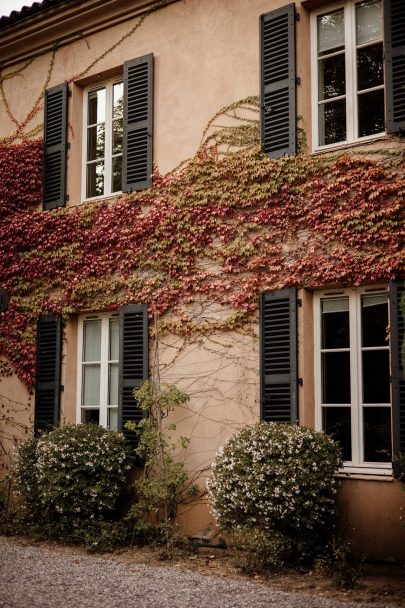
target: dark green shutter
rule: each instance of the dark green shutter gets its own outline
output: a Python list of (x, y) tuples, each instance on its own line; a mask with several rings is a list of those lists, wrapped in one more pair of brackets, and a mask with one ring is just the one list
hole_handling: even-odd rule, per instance
[(404, 0), (384, 0), (384, 36), (385, 58), (386, 98), (386, 128), (388, 133), (395, 133), (401, 131), (405, 131), (405, 5)]
[(262, 294), (261, 298), (260, 325), (261, 383), (261, 419), (268, 422), (297, 423), (297, 332), (296, 309), (296, 288), (291, 288)]
[(293, 3), (261, 16), (260, 21), (261, 90), (261, 100), (260, 105), (262, 150), (271, 158), (276, 158), (286, 154), (294, 154), (296, 150), (296, 79), (295, 56), (295, 5)]
[(149, 187), (152, 182), (153, 160), (153, 53), (142, 57), (128, 61), (124, 63), (124, 118), (123, 141), (123, 166), (122, 189), (125, 193)]
[(125, 429), (125, 423), (129, 421), (139, 422), (143, 416), (143, 412), (139, 408), (133, 394), (133, 390), (141, 385), (148, 377), (148, 323), (147, 304), (129, 305), (120, 308), (120, 347), (119, 370), (119, 430), (123, 432), (129, 442), (133, 444), (136, 442), (136, 433)]
[(401, 308), (401, 299), (405, 292), (404, 280), (399, 281), (391, 281), (389, 288), (390, 310), (390, 336), (391, 358), (391, 374), (392, 408), (393, 444), (394, 462), (394, 472), (399, 473), (399, 468), (395, 462), (395, 457), (401, 454), (405, 454), (405, 383), (403, 363), (401, 355), (401, 351), (404, 340), (404, 319)]
[(44, 161), (43, 184), (43, 209), (50, 209), (66, 205), (66, 180), (67, 158), (67, 121), (68, 99), (68, 89), (67, 82), (45, 91), (44, 132)]
[(60, 400), (61, 382), (60, 384), (61, 371), (62, 329), (61, 318), (56, 315), (47, 315), (40, 318), (37, 324), (36, 369), (35, 406), (35, 433), (42, 431), (48, 431), (59, 425)]

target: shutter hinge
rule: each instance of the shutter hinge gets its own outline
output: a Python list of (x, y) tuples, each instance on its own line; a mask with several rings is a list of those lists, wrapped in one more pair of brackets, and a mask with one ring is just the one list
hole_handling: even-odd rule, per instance
[(297, 305), (298, 307), (302, 307), (302, 299), (298, 298), (300, 299), (297, 299)]
[(68, 200), (69, 202), (69, 194), (67, 194), (65, 198), (67, 203)]
[(67, 144), (67, 149), (70, 149), (71, 148), (71, 144), (69, 141)]
[(67, 89), (68, 93), (68, 97), (72, 97), (72, 92), (70, 88), (68, 87)]
[(301, 79), (300, 77), (296, 77), (296, 85), (301, 85)]
[(298, 378), (297, 382), (300, 387), (303, 387), (304, 381), (303, 383), (303, 378)]
[(295, 19), (296, 21), (300, 21), (300, 14), (297, 12), (295, 12)]
[(60, 391), (63, 392), (64, 390), (64, 385), (60, 385)]

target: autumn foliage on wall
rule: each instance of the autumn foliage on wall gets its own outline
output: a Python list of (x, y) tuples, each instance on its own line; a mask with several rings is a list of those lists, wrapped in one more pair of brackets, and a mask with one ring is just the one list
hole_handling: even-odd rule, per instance
[[(127, 302), (148, 302), (150, 314), (159, 313), (163, 330), (195, 337), (240, 328), (257, 309), (260, 292), (290, 286), (316, 287), (335, 284), (356, 285), (369, 281), (388, 280), (400, 271), (403, 253), (403, 156), (396, 154), (314, 156), (303, 153), (278, 160), (268, 160), (254, 142), (224, 153), (215, 139), (200, 148), (194, 157), (175, 172), (164, 176), (155, 171), (152, 189), (119, 197), (115, 202), (99, 202), (51, 211), (41, 211), (42, 142), (38, 140), (15, 145), (0, 144), (0, 285), (8, 290), (11, 296), (8, 313), (0, 314), (0, 354), (6, 357), (21, 380), (32, 387), (35, 365), (35, 322), (39, 314), (52, 311), (62, 313), (64, 317), (84, 311), (113, 310)], [(193, 314), (193, 302), (215, 302), (218, 313), (216, 317)]]

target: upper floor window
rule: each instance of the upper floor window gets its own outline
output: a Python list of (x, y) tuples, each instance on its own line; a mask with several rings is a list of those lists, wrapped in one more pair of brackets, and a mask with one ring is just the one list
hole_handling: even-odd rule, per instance
[(109, 81), (100, 86), (87, 89), (85, 93), (84, 108), (85, 123), (84, 152), (83, 156), (85, 160), (82, 198), (85, 199), (108, 195), (122, 191), (122, 157), (123, 135), (123, 98), (124, 86), (122, 81)]
[(383, 29), (382, 0), (364, 0), (356, 3), (351, 0), (314, 13), (312, 17), (313, 71), (313, 118), (314, 148), (352, 141), (384, 133), (385, 127), (384, 93), (383, 44)]

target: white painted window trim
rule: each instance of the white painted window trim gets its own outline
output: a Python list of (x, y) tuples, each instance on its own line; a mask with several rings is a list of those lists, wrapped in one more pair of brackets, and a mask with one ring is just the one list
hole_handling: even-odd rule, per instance
[[(108, 400), (109, 362), (117, 362), (109, 359), (109, 327), (110, 319), (114, 318), (118, 318), (118, 314), (88, 314), (79, 316), (78, 323), (77, 356), (77, 385), (76, 408), (76, 423), (80, 424), (82, 420), (81, 416), (83, 408), (90, 410), (95, 409), (99, 409), (99, 421), (100, 425), (106, 428), (108, 427), (108, 409), (113, 406), (108, 406)], [(94, 320), (101, 320), (101, 348), (100, 371), (100, 404), (92, 406), (82, 406), (83, 350), (84, 325), (86, 321), (91, 321)]]
[[(345, 0), (329, 4), (312, 12), (310, 22), (311, 50), (311, 89), (312, 111), (312, 152), (332, 150), (354, 142), (364, 143), (378, 139), (385, 135), (385, 131), (377, 134), (361, 137), (357, 136), (358, 129), (357, 114), (357, 85), (356, 52), (355, 9), (355, 5), (363, 0)], [(319, 145), (318, 83), (317, 23), (317, 16), (344, 8), (345, 50), (346, 88), (346, 140), (326, 145)], [(383, 20), (384, 18), (384, 4), (382, 0)], [(369, 90), (384, 88), (384, 87), (374, 87)]]
[[(124, 82), (122, 76), (85, 87), (83, 91), (83, 110), (82, 141), (82, 167), (81, 190), (81, 202), (96, 200), (101, 200), (105, 198), (117, 195), (122, 193), (121, 191), (111, 192), (112, 184), (112, 122), (113, 86), (115, 84)], [(89, 197), (86, 196), (87, 184), (87, 143), (88, 101), (89, 93), (96, 91), (101, 89), (106, 89), (106, 107), (105, 128), (104, 173), (104, 194), (99, 196)], [(106, 151), (110, 151), (110, 153), (106, 155)]]
[(350, 406), (355, 415), (351, 415), (352, 427), (352, 461), (345, 461), (341, 472), (344, 473), (392, 476), (392, 463), (372, 463), (362, 462), (360, 457), (363, 452), (363, 412), (361, 391), (362, 387), (361, 381), (357, 380), (361, 377), (361, 294), (388, 292), (387, 285), (378, 285), (359, 288), (324, 290), (314, 293), (313, 305), (314, 323), (314, 365), (315, 387), (315, 428), (319, 431), (323, 430), (322, 426), (321, 385), (322, 378), (321, 367), (321, 300), (330, 297), (345, 296), (349, 298), (350, 346), (350, 365), (352, 402)]

